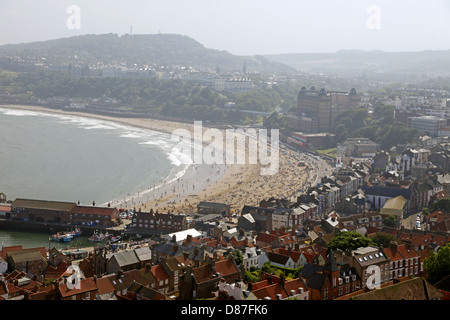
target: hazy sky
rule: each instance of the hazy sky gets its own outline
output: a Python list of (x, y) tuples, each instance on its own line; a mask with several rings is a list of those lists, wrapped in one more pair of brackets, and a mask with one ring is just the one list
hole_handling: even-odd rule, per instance
[[(134, 34), (174, 33), (186, 35), (198, 41), (208, 48), (223, 50), (239, 55), (310, 52), (332, 52), (344, 49), (399, 51), (442, 50), (450, 49), (450, 0), (308, 0), (111, 0), (0, 0), (0, 44), (30, 42), (86, 34), (116, 33), (120, 35), (130, 32), (131, 25)], [(66, 12), (71, 4), (79, 8), (79, 17), (75, 11)]]

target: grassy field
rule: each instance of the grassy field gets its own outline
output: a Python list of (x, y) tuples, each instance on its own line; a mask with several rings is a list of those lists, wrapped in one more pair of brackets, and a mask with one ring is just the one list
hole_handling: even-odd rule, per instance
[(336, 158), (336, 148), (329, 148), (331, 149), (317, 150), (316, 151), (320, 154), (324, 155), (334, 158)]

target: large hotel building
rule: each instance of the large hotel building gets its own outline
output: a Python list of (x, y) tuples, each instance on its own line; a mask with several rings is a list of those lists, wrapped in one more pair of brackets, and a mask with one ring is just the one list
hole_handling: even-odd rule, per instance
[(314, 86), (308, 90), (303, 86), (298, 95), (298, 103), (297, 112), (288, 114), (288, 124), (289, 128), (305, 133), (311, 133), (328, 132), (332, 129), (336, 116), (348, 110), (354, 109), (358, 107), (361, 99), (357, 94), (356, 90), (353, 87), (349, 92), (339, 91), (327, 91), (324, 89), (316, 90)]

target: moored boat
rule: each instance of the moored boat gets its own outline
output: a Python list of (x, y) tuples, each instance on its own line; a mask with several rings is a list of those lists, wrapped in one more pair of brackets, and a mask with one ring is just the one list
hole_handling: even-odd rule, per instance
[(110, 243), (118, 242), (121, 238), (120, 236), (112, 236), (109, 240)]
[(103, 234), (103, 233), (94, 232), (94, 234), (87, 239), (92, 242), (96, 242), (103, 241), (111, 237), (111, 235), (107, 233)]
[(72, 236), (70, 234), (66, 233), (63, 233), (59, 232), (51, 236), (51, 240), (57, 242), (70, 242), (72, 240)]

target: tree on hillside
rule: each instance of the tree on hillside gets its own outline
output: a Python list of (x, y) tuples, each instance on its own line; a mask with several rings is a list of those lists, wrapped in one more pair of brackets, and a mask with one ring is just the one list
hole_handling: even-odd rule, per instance
[(397, 218), (393, 215), (391, 215), (387, 217), (383, 220), (383, 224), (388, 227), (396, 227), (397, 223)]
[(379, 232), (374, 235), (375, 236), (370, 237), (371, 240), (377, 244), (382, 246), (385, 248), (389, 247), (390, 242), (393, 241), (397, 241), (397, 239), (391, 234), (383, 232)]
[(427, 258), (424, 259), (423, 266), (428, 275), (428, 281), (433, 284), (437, 282), (450, 275), (450, 242), (438, 249), (437, 254), (432, 250)]
[(443, 212), (446, 213), (450, 212), (450, 198), (446, 197), (448, 198), (442, 198), (435, 201), (434, 202), (432, 207), (432, 211), (438, 211), (438, 210)]
[(335, 235), (327, 245), (328, 251), (335, 250), (339, 249), (343, 251), (350, 250), (355, 250), (360, 247), (364, 247), (372, 245), (376, 245), (376, 243), (370, 239), (366, 237), (355, 231), (348, 231), (344, 232), (341, 232)]
[(243, 261), (244, 258), (242, 252), (239, 250), (237, 249), (232, 251), (232, 255), (237, 265), (241, 265)]
[(286, 128), (287, 124), (287, 120), (285, 115), (281, 115), (276, 112), (273, 112), (272, 114), (264, 119), (263, 124), (264, 128), (269, 129), (267, 130), (274, 129), (278, 129), (282, 131)]

